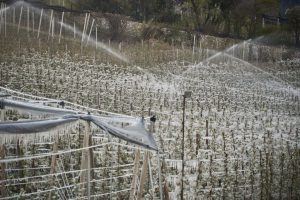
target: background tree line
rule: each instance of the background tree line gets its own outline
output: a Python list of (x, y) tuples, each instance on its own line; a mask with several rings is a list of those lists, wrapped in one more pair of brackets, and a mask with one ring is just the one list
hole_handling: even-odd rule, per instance
[[(129, 16), (132, 20), (159, 25), (179, 30), (195, 31), (218, 36), (227, 37), (239, 38), (243, 39), (254, 38), (261, 35), (270, 35), (273, 41), (280, 43), (288, 43), (291, 37), (292, 32), (294, 44), (299, 45), (300, 25), (300, 8), (296, 7), (288, 11), (284, 17), (279, 19), (280, 4), (280, 0), (153, 0), (149, 1), (145, 0), (86, 0), (82, 1), (78, 0), (64, 0), (65, 4), (69, 3), (75, 8), (95, 11), (105, 13), (119, 14)], [(274, 19), (266, 18), (262, 16), (273, 16)]]

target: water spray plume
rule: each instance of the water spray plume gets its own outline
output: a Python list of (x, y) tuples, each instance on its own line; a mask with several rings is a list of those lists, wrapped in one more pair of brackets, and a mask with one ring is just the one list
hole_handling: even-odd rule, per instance
[[(94, 45), (97, 43), (97, 46), (104, 50), (113, 56), (124, 62), (129, 63), (129, 60), (125, 56), (120, 53), (117, 52), (113, 49), (109, 47), (103, 43), (95, 40), (94, 38), (90, 38), (90, 39), (87, 44)], [(10, 7), (25, 6), (29, 7), (35, 12), (39, 15), (42, 9), (32, 6), (31, 4), (23, 1), (18, 1), (6, 8), (4, 9), (9, 9)], [(65, 28), (71, 31), (74, 31), (74, 27), (64, 22), (59, 21), (59, 22), (56, 21), (57, 24), (61, 25)], [(77, 34), (84, 38), (88, 37), (87, 36), (86, 34), (78, 30), (75, 30)], [(43, 14), (43, 17), (45, 17), (48, 19), (50, 19), (50, 17), (47, 13)]]

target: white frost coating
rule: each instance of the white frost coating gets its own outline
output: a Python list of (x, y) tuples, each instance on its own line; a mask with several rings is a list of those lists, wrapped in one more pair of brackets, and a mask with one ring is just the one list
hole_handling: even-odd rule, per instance
[(6, 99), (2, 99), (4, 100), (0, 100), (3, 104), (4, 102), (4, 106), (12, 109), (16, 109), (23, 110), (29, 112), (44, 113), (50, 113), (60, 115), (70, 114), (74, 114), (78, 112), (70, 110), (65, 109), (57, 108), (43, 105), (35, 103), (35, 104), (29, 102), (13, 101), (15, 100)]
[[(76, 114), (76, 112), (71, 110), (55, 108), (49, 106), (45, 106), (24, 102), (17, 101), (6, 99), (2, 99), (1, 102), (3, 103), (4, 107), (7, 106), (15, 108), (22, 109), (37, 111), (47, 113), (51, 113), (64, 114), (64, 116), (60, 118), (30, 121), (12, 122), (0, 123), (0, 133), (6, 136), (3, 138), (10, 138), (9, 134), (12, 134), (11, 138), (18, 138), (18, 134), (23, 134), (45, 132), (55, 128), (60, 125), (68, 123), (82, 119), (88, 121), (92, 121), (96, 125), (102, 129), (115, 136), (127, 141), (149, 148), (153, 150), (157, 150), (157, 146), (155, 141), (150, 133), (145, 129), (144, 120), (142, 119), (136, 119), (120, 117), (115, 118), (111, 117), (104, 117), (92, 115)], [(125, 127), (117, 127), (116, 124), (121, 125)]]
[[(177, 169), (181, 152), (179, 147), (182, 140), (181, 128), (182, 112), (182, 93), (187, 90), (193, 91), (192, 98), (187, 100), (186, 109), (186, 126), (185, 151), (186, 165), (184, 199), (198, 199), (219, 198), (224, 194), (226, 198), (233, 199), (251, 198), (258, 199), (261, 190), (255, 186), (265, 181), (265, 186), (272, 183), (272, 194), (275, 198), (281, 188), (283, 198), (287, 198), (288, 184), (278, 185), (281, 176), (284, 183), (291, 182), (293, 176), (296, 181), (297, 175), (290, 164), (294, 163), (299, 141), (296, 130), (299, 126), (299, 100), (292, 90), (272, 77), (256, 69), (225, 54), (222, 59), (211, 60), (212, 63), (202, 63), (197, 69), (180, 62), (178, 55), (176, 61), (169, 63), (146, 63), (147, 66), (120, 66), (109, 63), (93, 63), (86, 58), (74, 57), (70, 54), (56, 55), (51, 58), (38, 52), (24, 52), (24, 56), (19, 56), (13, 52), (2, 56), (3, 61), (0, 66), (4, 73), (3, 85), (34, 94), (57, 96), (97, 108), (135, 115), (145, 115), (148, 111), (157, 115), (158, 121), (155, 125), (156, 135), (164, 151), (164, 157), (174, 161), (167, 162), (164, 169), (166, 181), (175, 198), (179, 197), (181, 176)], [(299, 61), (292, 66), (286, 65), (285, 60), (280, 67), (276, 62), (263, 60), (256, 65), (275, 76), (299, 86)], [(132, 161), (133, 151), (138, 146), (128, 145), (123, 142), (119, 145), (115, 137), (115, 142), (104, 148), (97, 148), (95, 157), (102, 166), (109, 166), (102, 158), (107, 152), (111, 155), (109, 162), (117, 163), (114, 156), (118, 149), (127, 149), (121, 153), (120, 158)], [(124, 121), (122, 117), (115, 120), (101, 119), (106, 123), (120, 127), (136, 123), (134, 118)], [(93, 143), (105, 142), (109, 139), (102, 133), (96, 131), (93, 124)], [(37, 88), (33, 78), (45, 80), (45, 88)], [(236, 45), (234, 51), (226, 52), (237, 57), (240, 50)], [(209, 123), (208, 135), (210, 139), (206, 138), (205, 123), (206, 119)], [(215, 51), (203, 49), (208, 57)], [(160, 51), (163, 57), (168, 57), (169, 51)], [(254, 63), (252, 59), (247, 59), (248, 52), (244, 52), (243, 58)], [(194, 68), (190, 72), (182, 76), (183, 72), (190, 68)], [(78, 110), (82, 109), (68, 104), (65, 106)], [(24, 86), (19, 87), (19, 80), (24, 81)], [(75, 158), (72, 158), (72, 167), (76, 166)], [(257, 56), (257, 48), (254, 48), (253, 56)], [(296, 194), (296, 189), (295, 184), (291, 187)], [(197, 52), (194, 56), (195, 61), (202, 61), (197, 59)], [(269, 177), (272, 182), (268, 182), (264, 177)], [(65, 195), (70, 192), (63, 188)], [(199, 179), (195, 181), (195, 175), (199, 175)], [(169, 174), (178, 174), (170, 178)], [(52, 88), (52, 81), (57, 89)], [(72, 141), (72, 148), (77, 145)], [(18, 66), (19, 61), (25, 65)], [(287, 172), (292, 176), (284, 176)], [(186, 49), (179, 53), (190, 51)], [(78, 181), (76, 176), (72, 181)], [(224, 187), (224, 193), (219, 189)], [(263, 198), (268, 198), (263, 192)], [(29, 81), (27, 77), (34, 77)], [(11, 111), (7, 111), (9, 118)], [(96, 170), (100, 174), (103, 170)], [(202, 45), (206, 44), (204, 38)], [(9, 147), (10, 151), (15, 147)], [(79, 88), (75, 87), (78, 82)], [(132, 172), (120, 170), (127, 173)], [(58, 82), (63, 79), (63, 83)]]
[(64, 151), (60, 151), (55, 153), (54, 152), (50, 153), (42, 154), (31, 156), (21, 157), (10, 159), (0, 159), (0, 163), (5, 163), (16, 162), (24, 160), (28, 160), (40, 158), (49, 157), (55, 155), (59, 155), (71, 153), (88, 149), (100, 147), (111, 144), (109, 141), (108, 143), (106, 143), (90, 146), (76, 149), (72, 149)]
[[(77, 121), (66, 124), (62, 124), (43, 132), (30, 133), (24, 134), (9, 133), (1, 132), (0, 130), (0, 136), (1, 140), (0, 141), (0, 145), (5, 144), (15, 143), (18, 141), (22, 141), (23, 144), (26, 145), (29, 143), (35, 142), (40, 143), (50, 142), (54, 140), (56, 136), (60, 136), (69, 134), (72, 131), (78, 126), (78, 121)], [(0, 121), (0, 125), (1, 127), (1, 123)]]
[[(0, 89), (4, 91), (9, 94), (19, 95), (20, 96), (25, 100), (33, 101), (31, 100), (34, 99), (38, 99), (46, 101), (56, 102), (59, 101), (61, 102), (62, 100), (60, 100), (48, 98), (28, 94), (17, 91), (4, 87), (0, 86)], [(82, 109), (83, 110), (87, 110), (93, 112), (98, 112), (114, 116), (121, 116), (131, 118), (136, 118), (131, 116), (117, 113), (110, 112), (102, 110), (91, 108), (67, 101), (64, 100), (64, 103), (67, 105), (72, 106), (72, 108), (76, 108), (74, 110)], [(19, 98), (18, 96), (15, 98)], [(15, 97), (14, 95), (13, 97)]]

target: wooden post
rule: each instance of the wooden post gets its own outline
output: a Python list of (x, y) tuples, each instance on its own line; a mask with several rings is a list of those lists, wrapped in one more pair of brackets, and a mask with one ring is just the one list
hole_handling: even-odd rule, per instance
[(6, 26), (5, 28), (6, 25), (6, 18), (5, 20), (6, 16), (7, 6), (6, 4), (2, 4), (1, 9), (2, 10), (1, 13), (1, 20), (5, 30)]
[(163, 200), (163, 197), (162, 184), (161, 169), (160, 156), (159, 152), (157, 152), (158, 170), (159, 182), (159, 186), (160, 200)]
[(194, 34), (193, 38), (193, 42), (192, 55), (192, 64), (194, 61), (195, 47), (196, 41), (196, 37)]
[[(209, 129), (208, 124), (208, 120), (206, 120), (206, 137), (208, 138), (208, 133), (209, 135), (208, 131), (208, 127)], [(206, 140), (206, 146), (208, 150), (209, 148), (208, 140), (207, 138)]]
[(48, 40), (51, 34), (52, 21), (53, 15), (53, 10), (51, 10), (50, 18), (49, 23), (48, 37)]
[(5, 8), (7, 8), (5, 4), (4, 17), (4, 24), (5, 38), (7, 35), (7, 9)]
[(87, 46), (90, 39), (91, 34), (95, 20), (94, 18), (92, 21), (92, 22), (89, 33), (88, 38), (86, 43), (86, 47)]
[[(31, 152), (33, 156), (35, 153), (35, 143), (33, 143), (32, 146), (32, 152)], [(31, 162), (31, 168), (35, 168), (35, 159), (32, 159)], [(36, 171), (34, 169), (31, 173), (31, 176), (35, 176)], [(34, 140), (35, 142), (35, 139)]]
[(242, 57), (243, 60), (245, 60), (245, 48), (246, 42), (244, 40), (243, 44)]
[[(94, 159), (93, 150), (91, 147), (89, 150), (89, 159), (90, 157), (89, 164), (90, 162), (89, 171), (89, 177), (91, 177), (92, 181), (95, 177), (95, 176), (93, 168), (95, 167), (94, 163)], [(92, 195), (94, 194), (95, 184), (96, 183), (92, 183), (90, 186), (90, 194)], [(92, 134), (89, 134), (89, 146), (92, 146), (93, 145), (92, 140)], [(92, 131), (88, 132), (91, 133), (91, 132)]]
[[(52, 155), (51, 160), (50, 170), (50, 174), (54, 174), (55, 173), (56, 161), (57, 156), (56, 155)], [(54, 142), (53, 145), (53, 153), (56, 153), (58, 150), (58, 137), (57, 137)], [(54, 178), (52, 178), (51, 182), (50, 180), (50, 185), (54, 185)], [(52, 199), (52, 192), (50, 192), (48, 198), (50, 200)]]
[(141, 42), (142, 50), (144, 46), (144, 42), (142, 38)]
[[(151, 167), (151, 161), (150, 156), (149, 154), (148, 161), (148, 171), (149, 169), (148, 178), (148, 188), (147, 186), (148, 193), (151, 193), (153, 197), (154, 196), (153, 189), (153, 177)], [(153, 115), (150, 119), (150, 125), (149, 129), (150, 133), (151, 134), (155, 132), (155, 125), (156, 117), (154, 116)], [(151, 114), (151, 108), (150, 108), (149, 107), (148, 113), (149, 117)], [(151, 192), (149, 191), (150, 189), (150, 183), (151, 185)], [(121, 94), (120, 95), (121, 97)], [(150, 106), (151, 107), (151, 104)]]
[[(98, 27), (96, 24), (95, 29), (95, 41), (96, 39), (95, 46), (95, 50), (94, 59), (96, 63), (97, 52), (98, 44), (98, 35), (97, 37), (98, 33)], [(98, 104), (99, 106), (99, 101)]]
[[(148, 165), (149, 173), (149, 177), (148, 175), (149, 181), (148, 182), (151, 186), (151, 192), (149, 192), (153, 195), (151, 196), (154, 196), (153, 187), (154, 189), (153, 184), (153, 177), (151, 165), (151, 160), (149, 157)], [(150, 190), (150, 186), (148, 186), (148, 192)]]
[[(86, 172), (85, 170), (87, 165), (85, 164), (87, 164), (86, 161), (87, 159), (86, 158), (87, 154), (86, 156), (86, 151), (84, 150), (82, 151), (81, 162), (81, 166), (80, 170), (84, 170), (85, 171), (81, 171), (80, 174), (80, 189), (82, 190), (81, 192), (81, 196), (84, 196), (84, 191), (83, 191), (85, 179), (86, 177)], [(85, 146), (86, 142), (86, 133), (84, 133), (83, 143), (83, 147), (87, 147)]]
[[(0, 195), (1, 193), (0, 197), (5, 197), (6, 195), (6, 193), (5, 182), (1, 182), (5, 180), (6, 180), (6, 176), (5, 169), (6, 168), (5, 163), (1, 163), (0, 180), (1, 180), (0, 191)], [(5, 158), (5, 147), (6, 146), (2, 145), (0, 147), (0, 158), (3, 159)]]
[[(88, 199), (90, 199), (91, 191), (90, 176), (91, 178), (91, 152), (89, 149), (85, 149), (82, 151), (81, 166), (81, 171), (80, 180), (81, 186), (79, 187), (83, 190), (82, 191), (81, 195), (84, 196), (85, 192), (84, 187), (86, 185), (86, 189), (88, 197)], [(84, 136), (83, 143), (83, 147), (88, 147), (89, 145), (91, 129), (90, 126), (90, 122), (86, 122), (86, 130)], [(83, 184), (85, 183), (86, 181), (86, 184)]]
[(20, 38), (17, 39), (19, 39), (18, 43), (19, 49), (18, 47), (19, 51), (19, 58), (21, 55), (21, 43)]
[(30, 10), (28, 6), (27, 9), (27, 32), (29, 32), (29, 28), (30, 14)]
[(163, 191), (163, 195), (164, 193), (163, 198), (161, 196), (160, 200), (161, 199), (169, 200), (170, 199), (169, 194), (169, 190), (170, 192), (168, 185), (166, 178), (165, 181)]
[(85, 18), (84, 25), (82, 33), (81, 44), (83, 42), (84, 38), (84, 34), (87, 20), (87, 14), (86, 12)]
[(33, 11), (32, 14), (32, 31), (34, 34), (34, 30), (36, 29), (34, 29), (35, 25), (35, 20), (34, 22), (35, 16)]
[(83, 42), (85, 40), (87, 35), (86, 35), (88, 28), (90, 17), (90, 12), (87, 17), (86, 24), (83, 34), (84, 35)]
[(20, 12), (18, 26), (18, 31), (17, 32), (19, 33), (20, 26), (22, 17), (23, 6), (22, 5)]
[(76, 34), (76, 29), (75, 20), (74, 23), (74, 28), (73, 37), (75, 40)]
[(82, 55), (83, 42), (85, 38), (85, 32), (87, 25), (88, 14), (86, 12), (85, 18), (84, 25), (82, 33), (81, 43), (80, 48), (80, 55)]
[(59, 43), (60, 45), (62, 31), (62, 28), (64, 16), (64, 12), (62, 12), (62, 16), (60, 26), (59, 39)]
[(144, 155), (143, 164), (141, 174), (140, 181), (140, 185), (137, 198), (138, 200), (142, 199), (144, 190), (144, 185), (147, 174), (148, 160), (149, 153), (147, 150)]
[(15, 25), (15, 8), (13, 8), (13, 25)]
[(186, 97), (187, 96), (183, 95), (183, 104), (182, 121), (182, 134), (181, 151), (181, 157), (182, 163), (181, 168), (182, 166), (181, 173), (181, 188), (180, 199), (183, 200), (184, 196), (184, 148), (185, 132), (185, 109), (186, 101)]
[(88, 29), (89, 22), (90, 18), (90, 12), (87, 17), (86, 25), (85, 27), (84, 34), (86, 38), (86, 33)]
[[(54, 33), (55, 29), (54, 26), (55, 22), (54, 24), (55, 21), (53, 17), (52, 20), (52, 41), (54, 37)], [(52, 43), (51, 42), (51, 44), (52, 44)]]
[(122, 49), (122, 42), (120, 42), (118, 48), (119, 46), (119, 51), (123, 50)]
[(137, 181), (139, 170), (139, 165), (140, 155), (140, 151), (138, 148), (135, 152), (134, 170), (133, 171), (133, 179), (131, 185), (130, 198), (128, 199), (134, 199), (136, 187)]
[(2, 23), (3, 17), (2, 16), (3, 10), (2, 12), (3, 6), (2, 2), (1, 4), (0, 11), (0, 35), (2, 32)]
[(5, 110), (0, 108), (0, 120), (1, 122), (5, 121)]
[(37, 38), (39, 38), (40, 30), (42, 20), (43, 12), (43, 8), (41, 11), (39, 23), (38, 29), (38, 33)]
[[(20, 148), (20, 142), (18, 138), (17, 142), (16, 146), (17, 144), (16, 151), (17, 157), (22, 157), (24, 155), (24, 151), (23, 153), (21, 146)], [(24, 161), (18, 161), (17, 166), (19, 169), (23, 169), (24, 167)], [(21, 178), (25, 177), (25, 172), (24, 170), (20, 170), (19, 173), (19, 177)]]

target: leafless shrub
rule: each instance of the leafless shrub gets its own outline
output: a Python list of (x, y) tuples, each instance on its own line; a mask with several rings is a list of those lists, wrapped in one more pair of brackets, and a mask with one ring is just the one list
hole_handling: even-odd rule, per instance
[(104, 14), (104, 18), (105, 18), (108, 24), (109, 35), (110, 35), (111, 40), (116, 40), (121, 39), (124, 35), (126, 31), (128, 19), (124, 16), (109, 13), (105, 13), (107, 14)]

